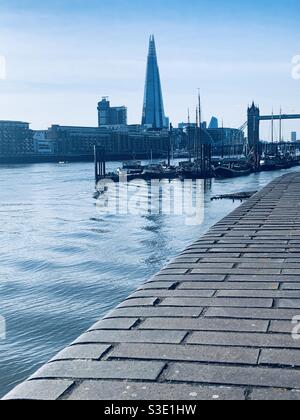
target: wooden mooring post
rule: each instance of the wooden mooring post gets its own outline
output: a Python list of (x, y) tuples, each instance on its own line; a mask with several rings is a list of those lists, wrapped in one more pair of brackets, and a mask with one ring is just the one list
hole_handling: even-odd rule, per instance
[(95, 146), (94, 148), (95, 168), (95, 181), (96, 185), (102, 179), (106, 176), (106, 155), (105, 150), (103, 147)]

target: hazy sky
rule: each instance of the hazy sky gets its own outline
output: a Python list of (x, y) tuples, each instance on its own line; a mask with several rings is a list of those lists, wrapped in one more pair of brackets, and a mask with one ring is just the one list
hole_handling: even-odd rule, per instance
[[(296, 81), (291, 77), (292, 57), (300, 54), (300, 0), (242, 2), (238, 0), (163, 0), (0, 0), (0, 54), (7, 59), (7, 80), (0, 80), (0, 119), (17, 119), (31, 122), (33, 128), (46, 128), (53, 123), (75, 125), (97, 125), (97, 101), (107, 95), (115, 105), (128, 105), (129, 123), (140, 123), (141, 117), (148, 40), (151, 33), (155, 33), (159, 60), (166, 113), (175, 124), (186, 119), (188, 106), (194, 114), (196, 103), (197, 87), (202, 89), (204, 117), (209, 120), (212, 114), (224, 120), (226, 126), (240, 126), (246, 119), (247, 104), (254, 100), (260, 105), (262, 113), (270, 113), (273, 106), (276, 113), (282, 105), (284, 112), (300, 112), (300, 80)], [(300, 122), (284, 123), (286, 133), (293, 128), (300, 132)], [(263, 127), (266, 135), (271, 131), (267, 122)]]

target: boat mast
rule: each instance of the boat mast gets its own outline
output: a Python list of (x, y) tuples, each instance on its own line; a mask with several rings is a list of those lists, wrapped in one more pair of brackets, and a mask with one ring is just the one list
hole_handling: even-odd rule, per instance
[[(200, 88), (198, 88), (198, 103), (199, 121), (199, 129), (198, 146), (198, 155), (199, 153), (199, 147), (200, 147), (202, 151), (201, 138), (201, 134), (202, 118), (202, 114), (201, 99)], [(197, 156), (198, 158), (200, 157), (198, 156)]]
[(222, 118), (222, 123), (221, 138), (221, 156), (223, 160), (224, 158), (224, 121)]
[(168, 167), (170, 167), (171, 163), (171, 153), (172, 147), (173, 131), (173, 126), (171, 122), (169, 130), (169, 134), (168, 151)]
[(274, 142), (274, 110), (272, 110), (272, 114), (271, 129), (271, 133), (272, 145)]
[(202, 118), (202, 114), (201, 99), (200, 89), (198, 89), (198, 102), (199, 118), (199, 127), (201, 130)]
[(198, 129), (199, 125), (198, 122), (198, 118), (199, 114), (198, 113), (198, 107), (196, 107), (196, 126), (194, 140), (194, 159), (198, 159)]
[(192, 159), (191, 156), (191, 142), (190, 127), (191, 129), (190, 124), (190, 110), (188, 107), (188, 149), (189, 157), (189, 161), (190, 163)]
[(283, 141), (282, 140), (282, 108), (280, 108), (280, 123), (279, 132), (280, 130), (279, 138), (279, 142)]

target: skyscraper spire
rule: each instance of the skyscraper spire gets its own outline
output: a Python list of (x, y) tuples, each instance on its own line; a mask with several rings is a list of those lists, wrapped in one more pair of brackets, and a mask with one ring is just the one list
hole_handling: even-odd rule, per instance
[(198, 88), (198, 103), (199, 119), (199, 126), (201, 129), (202, 119), (202, 112), (201, 99), (200, 88)]
[(157, 59), (156, 47), (155, 42), (154, 35), (150, 35), (147, 67), (145, 88), (144, 99), (142, 121), (142, 125), (148, 125), (155, 129), (167, 128), (168, 124), (165, 115), (159, 70)]

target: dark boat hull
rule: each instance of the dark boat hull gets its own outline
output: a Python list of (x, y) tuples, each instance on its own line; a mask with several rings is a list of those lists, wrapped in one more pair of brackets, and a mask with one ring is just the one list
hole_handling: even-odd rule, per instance
[(219, 167), (215, 168), (215, 174), (216, 178), (233, 178), (243, 176), (250, 175), (252, 171), (251, 172), (251, 168), (242, 170), (244, 169), (239, 170), (225, 167)]

